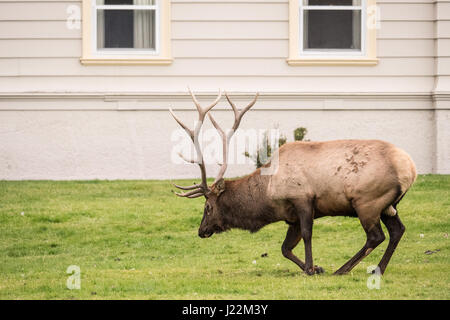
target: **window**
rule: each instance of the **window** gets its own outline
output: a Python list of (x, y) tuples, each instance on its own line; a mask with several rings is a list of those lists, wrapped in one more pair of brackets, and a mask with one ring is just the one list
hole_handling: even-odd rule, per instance
[(170, 1), (156, 0), (83, 0), (83, 55), (80, 61), (85, 64), (171, 64), (170, 51), (169, 25), (170, 15)]
[(303, 0), (300, 6), (300, 19), (303, 31), (300, 35), (303, 37), (302, 46), (303, 53), (318, 53), (323, 54), (339, 52), (348, 52), (361, 53), (361, 38), (362, 30), (364, 26), (361, 22), (361, 10), (362, 12), (361, 0), (342, 0), (338, 1), (328, 0)]
[[(350, 64), (373, 65), (377, 63), (376, 54), (376, 28), (367, 22), (371, 12), (375, 6), (374, 0), (290, 0), (290, 56), (287, 62), (292, 65), (331, 64)], [(370, 17), (370, 23), (374, 17)]]

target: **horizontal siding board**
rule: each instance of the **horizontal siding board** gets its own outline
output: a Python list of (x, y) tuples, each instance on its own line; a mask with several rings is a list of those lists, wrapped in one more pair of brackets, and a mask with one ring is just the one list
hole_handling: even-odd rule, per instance
[(28, 57), (32, 56), (37, 57), (81, 57), (81, 40), (44, 40), (36, 39), (34, 40), (0, 40), (0, 57)]
[(274, 92), (319, 92), (318, 87), (325, 92), (394, 92), (427, 92), (432, 90), (434, 83), (434, 77), (339, 77), (258, 77), (250, 76), (238, 78), (232, 77), (196, 77), (188, 76), (175, 78), (171, 77), (147, 77), (143, 82), (143, 78), (133, 77), (90, 77), (81, 79), (74, 77), (22, 77), (0, 77), (0, 84), (1, 92), (109, 92), (113, 93), (128, 92), (185, 92), (188, 84), (194, 89), (199, 88), (204, 91), (210, 91), (217, 92), (217, 88), (225, 88), (230, 91), (243, 92), (267, 91)]
[(80, 2), (11, 2), (6, 3), (0, 3), (0, 21), (5, 20), (9, 21), (20, 20), (40, 20), (38, 21), (58, 20), (65, 21), (69, 15), (67, 12), (67, 8), (71, 5), (76, 5), (80, 7)]
[(450, 21), (438, 21), (436, 24), (436, 29), (437, 37), (440, 38), (450, 38)]
[(259, 3), (255, 4), (247, 3), (180, 3), (172, 6), (172, 19), (176, 21), (223, 21), (234, 20), (238, 21), (242, 20), (247, 21), (281, 21), (279, 20), (286, 21), (288, 16), (288, 8), (287, 4), (281, 3)]
[(213, 40), (191, 40), (187, 41), (173, 41), (173, 54), (175, 58), (184, 57), (266, 57), (283, 57), (287, 58), (288, 54), (288, 41), (284, 40), (229, 40), (225, 41)]
[(450, 76), (450, 57), (440, 57), (437, 63), (437, 74), (441, 76)]
[(407, 21), (411, 20), (416, 21), (430, 21), (434, 20), (434, 5), (431, 3), (427, 4), (421, 3), (410, 3), (406, 4), (398, 3), (384, 3), (379, 5), (380, 13), (380, 17), (382, 21), (399, 21)]
[(206, 22), (202, 21), (176, 21), (172, 23), (172, 34), (174, 39), (288, 39), (288, 22), (272, 21), (234, 22), (232, 21), (210, 21)]
[(407, 21), (409, 22), (401, 21), (384, 21), (380, 23), (380, 27), (377, 31), (378, 38), (389, 39), (404, 39), (408, 38), (417, 39), (433, 39), (435, 35), (434, 34), (434, 22), (430, 21)]
[(8, 65), (5, 69), (0, 69), (0, 76), (72, 76), (76, 77), (81, 76), (134, 76), (138, 77), (147, 76), (155, 77), (162, 76), (180, 77), (188, 75), (195, 76), (224, 76), (229, 77), (233, 76), (290, 77), (320, 77), (324, 76), (339, 77), (359, 76), (368, 77), (401, 76), (433, 76), (434, 58), (426, 58), (382, 59), (377, 67), (350, 66), (343, 69), (342, 67), (316, 66), (292, 67), (288, 65), (284, 59), (236, 59), (232, 60), (222, 59), (178, 59), (171, 67), (161, 66), (117, 66), (113, 67), (95, 66), (82, 66), (77, 58), (41, 59), (33, 59), (0, 59), (1, 65)]
[(20, 59), (0, 59), (0, 76), (16, 76), (20, 74), (20, 70), (19, 66), (20, 62)]
[(385, 39), (377, 41), (377, 49), (379, 57), (435, 57), (434, 48), (434, 39), (418, 39), (420, 40), (412, 39), (402, 40), (396, 39)]
[(441, 57), (450, 57), (450, 39), (440, 39), (437, 44), (437, 55)]
[(436, 11), (437, 17), (435, 17), (439, 20), (449, 20), (450, 18), (450, 2), (439, 2), (437, 3), (436, 4)]
[(0, 21), (0, 39), (20, 39), (24, 38), (29, 39), (43, 39), (66, 38), (81, 39), (81, 29), (68, 29), (65, 21)]

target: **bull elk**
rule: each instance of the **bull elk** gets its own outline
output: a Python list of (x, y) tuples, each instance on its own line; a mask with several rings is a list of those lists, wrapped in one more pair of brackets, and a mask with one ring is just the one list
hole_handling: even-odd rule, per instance
[[(200, 116), (194, 130), (189, 129), (170, 109), (171, 114), (182, 128), (188, 133), (194, 144), (197, 156), (196, 160), (184, 159), (188, 162), (198, 164), (201, 172), (201, 183), (190, 186), (175, 186), (184, 192), (175, 193), (181, 197), (194, 198), (202, 196), (206, 198), (203, 217), (198, 233), (202, 239), (235, 227), (255, 232), (268, 224), (284, 220), (289, 225), (285, 239), (282, 245), (282, 255), (296, 264), (308, 275), (325, 272), (322, 268), (313, 264), (311, 241), (314, 219), (326, 216), (346, 216), (358, 218), (366, 234), (366, 241), (363, 247), (347, 262), (334, 274), (346, 274), (386, 239), (379, 220), (385, 224), (390, 237), (388, 246), (378, 266), (383, 274), (405, 230), (396, 210), (397, 205), (416, 179), (416, 171), (414, 163), (407, 153), (387, 142), (376, 140), (342, 140), (318, 142), (294, 142), (283, 145), (278, 151), (278, 169), (271, 175), (262, 174), (262, 169), (272, 166), (270, 162), (247, 176), (232, 180), (223, 180), (227, 165), (228, 146), (244, 115), (256, 102), (258, 95), (244, 109), (240, 111), (225, 92), (226, 98), (234, 113), (235, 119), (231, 130), (225, 132), (218, 124), (209, 111), (221, 100), (221, 92), (213, 103), (204, 109), (189, 88), (191, 96)], [(223, 161), (219, 172), (212, 185), (208, 187), (206, 171), (198, 136), (206, 115), (221, 136), (223, 143)], [(302, 238), (304, 240), (305, 254), (305, 263), (296, 257), (292, 251)]]

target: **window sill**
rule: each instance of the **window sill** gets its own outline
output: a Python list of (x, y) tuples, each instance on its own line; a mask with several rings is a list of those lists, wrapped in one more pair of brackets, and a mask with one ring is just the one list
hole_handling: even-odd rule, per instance
[(173, 62), (173, 58), (120, 58), (114, 57), (116, 58), (81, 58), (80, 60), (81, 64), (86, 65), (169, 65)]
[(291, 58), (287, 59), (287, 63), (291, 66), (373, 66), (377, 65), (379, 60), (375, 58), (334, 58), (336, 59), (322, 58), (297, 57), (295, 58)]

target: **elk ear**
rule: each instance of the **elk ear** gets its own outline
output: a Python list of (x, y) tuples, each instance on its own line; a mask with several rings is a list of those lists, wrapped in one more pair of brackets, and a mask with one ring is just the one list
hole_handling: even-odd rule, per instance
[(222, 178), (216, 182), (213, 186), (212, 191), (213, 192), (218, 196), (224, 191), (225, 191), (225, 182), (223, 178)]

